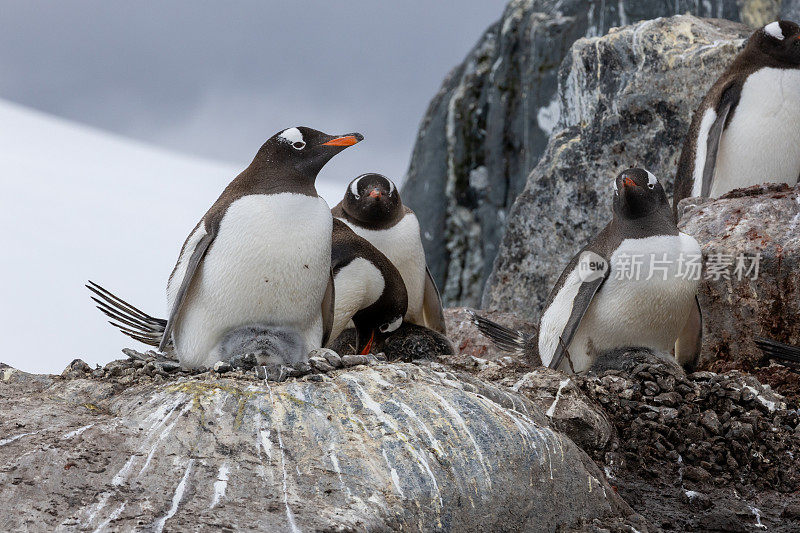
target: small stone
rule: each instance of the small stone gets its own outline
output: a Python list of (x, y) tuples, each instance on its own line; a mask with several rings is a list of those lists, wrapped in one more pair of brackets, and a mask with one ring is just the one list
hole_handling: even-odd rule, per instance
[(645, 381), (643, 385), (644, 389), (644, 394), (648, 396), (653, 396), (657, 395), (660, 391), (659, 387), (656, 382), (650, 381)]
[(707, 410), (702, 415), (700, 421), (701, 425), (714, 435), (719, 435), (721, 431), (721, 425), (718, 417), (715, 411)]
[(180, 363), (173, 361), (164, 361), (156, 363), (156, 367), (160, 370), (164, 372), (171, 373), (177, 371), (181, 369)]
[(311, 367), (321, 372), (329, 372), (335, 369), (333, 366), (329, 364), (326, 358), (318, 356), (310, 356), (309, 359), (309, 363)]
[(62, 373), (62, 377), (69, 379), (73, 379), (86, 376), (84, 375), (91, 372), (91, 367), (87, 363), (80, 359), (75, 359), (68, 365)]
[(363, 355), (355, 354), (347, 354), (342, 356), (342, 362), (345, 367), (350, 367), (358, 365), (366, 365), (369, 361), (367, 357)]
[(244, 354), (238, 354), (230, 358), (229, 363), (233, 368), (239, 368), (246, 371), (252, 370), (258, 363), (256, 355), (251, 352)]
[(684, 469), (684, 476), (686, 479), (700, 483), (708, 482), (711, 478), (711, 474), (700, 466), (687, 465)]
[(228, 362), (222, 361), (218, 361), (214, 364), (213, 369), (213, 371), (219, 373), (225, 373), (230, 371), (231, 370), (231, 366)]
[(311, 367), (309, 363), (304, 361), (302, 361), (293, 365), (294, 370), (299, 374), (297, 375), (303, 375), (307, 374), (311, 371)]
[(136, 378), (132, 375), (126, 375), (122, 377), (117, 381), (117, 382), (122, 385), (129, 385), (133, 383), (135, 379)]

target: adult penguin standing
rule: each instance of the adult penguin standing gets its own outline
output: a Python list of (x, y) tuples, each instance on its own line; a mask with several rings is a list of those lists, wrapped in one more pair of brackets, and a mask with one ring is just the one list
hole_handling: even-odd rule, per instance
[(354, 232), (368, 241), (385, 255), (396, 267), (405, 282), (408, 298), (408, 310), (405, 317), (406, 321), (446, 334), (446, 329), (441, 299), (438, 290), (427, 266), (421, 239), (419, 223), (413, 211), (402, 203), (398, 189), (392, 181), (380, 174), (368, 173), (355, 178), (349, 185), (342, 201), (332, 209), (333, 216), (348, 225)]
[[(331, 135), (306, 127), (292, 127), (277, 133), (264, 143), (249, 166), (230, 183), (186, 239), (167, 285), (168, 316), (166, 320), (151, 317), (96, 285), (88, 285), (100, 310), (115, 320), (112, 324), (131, 337), (174, 353), (184, 368), (211, 367), (217, 360), (226, 360), (258, 345), (275, 348), (278, 353), (264, 354), (269, 362), (293, 363), (304, 359), (310, 350), (323, 346), (327, 341), (333, 322), (334, 288), (331, 270), (332, 217), (327, 203), (316, 193), (315, 180), (320, 170), (334, 155), (364, 139), (361, 134)], [(264, 339), (263, 343), (253, 342), (256, 337)]]
[(664, 189), (652, 173), (643, 169), (631, 168), (619, 174), (614, 182), (613, 220), (570, 261), (552, 290), (539, 323), (538, 337), (515, 332), (484, 318), (475, 316), (478, 327), (501, 348), (530, 356), (538, 353), (544, 366), (579, 373), (589, 369), (597, 357), (619, 348), (640, 347), (663, 352), (673, 351), (679, 363), (687, 367), (694, 366), (701, 346), (702, 322), (697, 296), (700, 273), (689, 266), (702, 258), (697, 240), (678, 231)]
[(694, 196), (717, 197), (736, 188), (746, 187), (766, 182), (782, 182), (794, 186), (800, 174), (800, 26), (790, 21), (777, 21), (766, 25), (752, 34), (745, 47), (713, 85), (695, 113), (681, 155), (676, 176), (673, 210), (677, 216), (677, 206), (681, 199)]

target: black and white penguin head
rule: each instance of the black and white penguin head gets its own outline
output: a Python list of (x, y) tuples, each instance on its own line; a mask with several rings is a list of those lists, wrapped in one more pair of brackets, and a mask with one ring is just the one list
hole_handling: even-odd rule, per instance
[(359, 133), (350, 133), (342, 135), (330, 135), (311, 128), (301, 126), (288, 128), (275, 134), (263, 144), (256, 156), (256, 161), (260, 160), (270, 165), (287, 166), (304, 174), (314, 177), (331, 158), (348, 147), (356, 144), (365, 138)]
[(378, 228), (393, 224), (403, 213), (403, 205), (397, 188), (393, 182), (385, 176), (374, 173), (368, 173), (355, 178), (348, 186), (342, 204), (342, 208), (348, 216), (370, 227)]
[(656, 177), (649, 171), (639, 168), (630, 168), (620, 173), (614, 181), (613, 187), (614, 191), (613, 207), (614, 213), (627, 218), (638, 218), (649, 215), (659, 210), (665, 209), (669, 210), (669, 206), (665, 191)]
[(790, 21), (782, 20), (770, 23), (755, 32), (751, 38), (752, 46), (756, 46), (761, 51), (779, 62), (794, 65), (800, 65), (800, 26)]

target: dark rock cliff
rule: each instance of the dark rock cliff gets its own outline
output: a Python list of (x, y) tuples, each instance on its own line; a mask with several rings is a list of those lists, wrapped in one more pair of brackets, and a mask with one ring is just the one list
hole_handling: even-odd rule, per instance
[[(605, 35), (610, 28), (658, 17), (689, 13), (702, 17), (714, 17), (746, 22), (753, 27), (775, 18), (781, 9), (779, 0), (732, 0), (694, 1), (623, 0), (616, 2), (573, 0), (514, 0), (508, 4), (500, 20), (488, 28), (464, 61), (448, 75), (422, 121), (403, 189), (403, 199), (420, 217), (429, 265), (448, 305), (478, 305), (503, 235), (509, 210), (545, 151), (550, 135), (561, 129), (561, 100), (557, 93), (559, 66), (577, 38)], [(693, 110), (691, 98), (683, 110), (687, 124)], [(799, 10), (791, 1), (785, 2), (784, 11)]]

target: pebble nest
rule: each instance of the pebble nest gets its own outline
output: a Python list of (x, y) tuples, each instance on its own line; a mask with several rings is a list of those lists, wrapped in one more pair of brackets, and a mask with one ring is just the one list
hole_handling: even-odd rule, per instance
[(687, 375), (674, 367), (642, 363), (628, 372), (612, 370), (582, 379), (581, 387), (588, 396), (602, 406), (615, 426), (618, 438), (599, 460), (607, 465), (624, 464), (654, 478), (664, 476), (664, 463), (672, 464), (680, 481), (748, 486), (790, 492), (800, 489), (800, 474), (797, 461), (800, 457), (800, 418), (797, 407), (752, 376), (735, 371), (723, 373), (697, 372)]
[(309, 381), (324, 381), (326, 373), (341, 368), (348, 368), (360, 365), (372, 365), (386, 362), (386, 358), (381, 354), (375, 355), (339, 354), (329, 349), (318, 349), (311, 352), (308, 361), (294, 365), (260, 366), (254, 353), (245, 354), (230, 362), (218, 362), (210, 369), (184, 370), (177, 360), (171, 359), (151, 350), (143, 353), (127, 348), (121, 351), (129, 358), (112, 361), (104, 366), (92, 369), (87, 363), (80, 359), (73, 360), (62, 373), (61, 377), (65, 379), (95, 379), (126, 386), (152, 383), (156, 384), (182, 377), (190, 377), (198, 379), (215, 379), (220, 376), (248, 381), (263, 381), (282, 382), (291, 379), (301, 379)]

